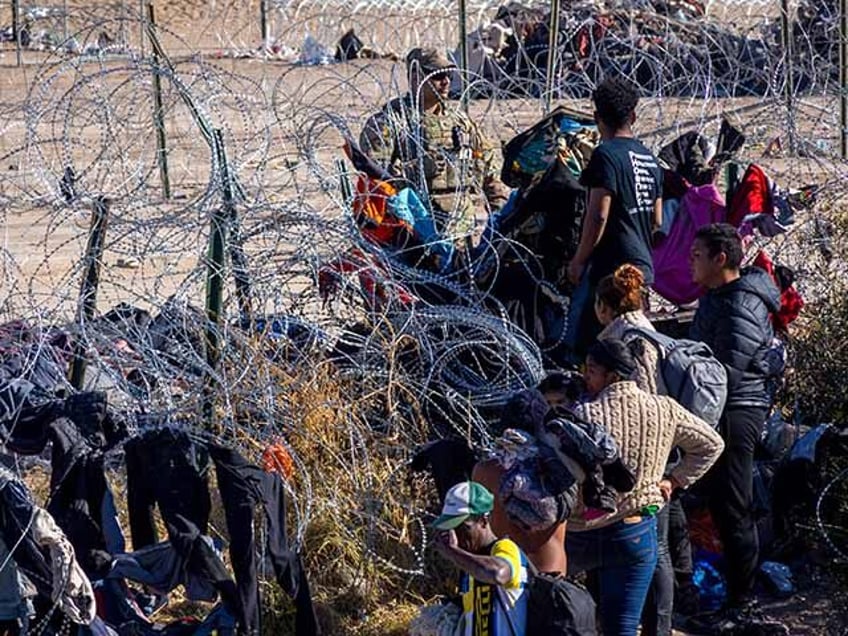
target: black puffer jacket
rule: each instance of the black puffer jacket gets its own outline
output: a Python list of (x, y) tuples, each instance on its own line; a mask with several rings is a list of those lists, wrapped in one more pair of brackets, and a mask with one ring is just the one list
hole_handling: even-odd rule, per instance
[(743, 269), (741, 277), (735, 281), (709, 291), (700, 301), (691, 332), (691, 338), (706, 343), (728, 371), (728, 406), (770, 406), (769, 398), (766, 394), (766, 378), (772, 373), (765, 355), (772, 343), (773, 333), (770, 315), (780, 308), (780, 292), (764, 270), (754, 267)]

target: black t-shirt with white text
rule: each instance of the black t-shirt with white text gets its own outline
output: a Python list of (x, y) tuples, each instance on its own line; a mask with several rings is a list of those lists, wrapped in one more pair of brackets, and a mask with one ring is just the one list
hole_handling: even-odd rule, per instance
[(581, 175), (581, 184), (588, 188), (603, 188), (612, 193), (612, 203), (604, 232), (589, 261), (590, 268), (590, 281), (593, 285), (625, 263), (630, 263), (642, 270), (647, 285), (652, 284), (654, 276), (651, 247), (654, 208), (656, 200), (661, 197), (663, 174), (652, 152), (636, 139), (616, 137), (600, 144), (594, 151), (588, 165)]

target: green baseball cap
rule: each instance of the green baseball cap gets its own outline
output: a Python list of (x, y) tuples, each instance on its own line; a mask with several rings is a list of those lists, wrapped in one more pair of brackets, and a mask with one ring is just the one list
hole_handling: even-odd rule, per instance
[(434, 522), (434, 527), (441, 530), (449, 530), (457, 527), (470, 517), (490, 513), (493, 507), (494, 499), (492, 493), (481, 484), (471, 481), (457, 483), (447, 492), (441, 515)]

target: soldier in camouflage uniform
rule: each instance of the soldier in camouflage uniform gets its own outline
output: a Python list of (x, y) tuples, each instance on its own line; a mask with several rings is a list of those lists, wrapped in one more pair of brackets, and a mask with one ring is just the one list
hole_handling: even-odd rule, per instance
[(509, 195), (509, 189), (500, 180), (494, 164), (494, 152), (477, 127), (462, 110), (448, 105), (451, 75), (457, 69), (446, 57), (434, 49), (415, 48), (409, 53), (406, 60), (410, 93), (389, 103), (368, 119), (361, 133), (360, 145), (364, 152), (381, 164), (393, 174), (408, 179), (423, 197), (429, 200), (437, 228), (443, 235), (452, 237), (460, 248), (465, 246), (468, 238), (476, 245), (490, 213), (503, 206)]

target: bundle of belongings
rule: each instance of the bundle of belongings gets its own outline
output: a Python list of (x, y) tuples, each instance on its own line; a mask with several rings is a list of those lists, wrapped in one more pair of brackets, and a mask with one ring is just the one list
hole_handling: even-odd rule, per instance
[(360, 174), (356, 183), (356, 193), (349, 193), (354, 219), (363, 237), (372, 243), (386, 250), (407, 264), (439, 272), (449, 272), (454, 263), (454, 250), (452, 242), (439, 234), (431, 212), (406, 180), (395, 177), (366, 155), (353, 140), (347, 138), (344, 146), (346, 154)]
[(534, 389), (522, 391), (511, 397), (504, 409), (501, 421), (503, 431), (492, 454), (505, 471), (499, 486), (499, 495), (512, 522), (528, 530), (542, 530), (567, 519), (575, 505), (578, 485), (581, 489), (585, 518), (591, 519), (615, 512), (618, 493), (630, 492), (635, 484), (635, 474), (623, 463), (616, 443), (602, 426), (576, 418), (565, 408), (550, 408), (540, 392)]
[[(736, 97), (768, 94), (770, 85), (769, 60), (781, 56), (778, 20), (767, 20), (761, 30), (744, 32), (706, 19), (705, 3), (694, 0), (629, 0), (625, 2), (572, 2), (560, 16), (555, 38), (550, 37), (551, 15), (534, 3), (508, 2), (499, 7), (493, 22), (466, 36), (469, 66), (476, 80), (469, 91), (473, 97), (497, 92), (538, 97), (544, 89), (550, 42), (556, 40), (561, 72), (554, 84), (565, 98), (587, 97), (603, 77), (613, 73), (625, 73), (648, 92), (679, 97), (697, 95), (704, 90), (692, 69), (709, 67), (712, 85), (720, 96)], [(833, 0), (805, 0), (797, 10), (794, 56), (796, 90), (807, 92), (819, 82), (835, 79), (831, 74), (838, 66), (836, 54)]]
[[(744, 143), (744, 135), (725, 117), (715, 146), (702, 135), (694, 131), (687, 132), (662, 148), (658, 155), (664, 174), (663, 201), (663, 224), (653, 250), (655, 277), (653, 288), (660, 296), (677, 305), (686, 305), (697, 300), (705, 291), (692, 280), (688, 256), (698, 228), (711, 223), (727, 222), (735, 226), (743, 237), (752, 235), (755, 230), (768, 237), (787, 230), (794, 221), (794, 213), (809, 208), (815, 203), (818, 186), (808, 186), (795, 190), (785, 190), (776, 185), (760, 166), (753, 164), (748, 166), (740, 183), (728, 193), (727, 202), (714, 183), (721, 167), (732, 159)], [(784, 266), (772, 264), (764, 252), (757, 255), (753, 265), (766, 268), (781, 288), (783, 295), (779, 321), (776, 325), (781, 332), (795, 318), (803, 302), (793, 286), (794, 274)]]
[[(579, 184), (579, 178), (599, 140), (599, 134), (591, 116), (559, 106), (532, 127), (516, 136), (504, 146), (501, 179), (508, 185), (517, 189), (502, 210), (491, 218), (484, 238), (503, 236), (527, 249), (505, 259), (500, 254), (499, 267), (508, 267), (511, 260), (527, 261), (527, 253), (535, 255), (538, 260), (539, 278), (550, 283), (561, 293), (567, 290), (566, 265), (577, 249), (585, 207), (585, 189)], [(485, 278), (484, 270), (488, 263), (482, 263), (478, 268), (477, 279)]]
[(45, 630), (32, 633), (57, 634), (65, 623), (76, 624), (79, 634), (91, 634), (91, 631), (79, 631), (79, 626), (91, 626), (96, 617), (95, 595), (91, 583), (76, 559), (73, 547), (52, 516), (36, 504), (29, 490), (17, 476), (0, 464), (0, 629), (11, 626), (28, 628), (31, 618), (40, 617), (39, 626)]
[(356, 35), (355, 30), (352, 28), (345, 32), (338, 42), (336, 47), (334, 59), (338, 62), (343, 62), (358, 59), (389, 59), (397, 62), (398, 56), (392, 53), (381, 53), (365, 45), (363, 41)]
[[(127, 424), (108, 411), (105, 393), (77, 392), (66, 398), (56, 397), (56, 386), (72, 390), (53, 361), (50, 344), (18, 338), (5, 341), (5, 355), (0, 370), (0, 443), (9, 451), (23, 455), (41, 455), (50, 444), (50, 496), (45, 511), (36, 506), (16, 475), (4, 473), (0, 479), (0, 536), (8, 557), (34, 586), (36, 597), (34, 620), (48, 624), (65, 620), (89, 626), (98, 614), (97, 634), (202, 636), (218, 629), (218, 635), (259, 635), (260, 629), (259, 566), (272, 572), (277, 583), (296, 600), (296, 634), (315, 634), (318, 628), (300, 555), (288, 545), (282, 469), (264, 470), (213, 439), (154, 415), (139, 419), (131, 436)], [(150, 592), (160, 599), (181, 584), (189, 599), (221, 603), (202, 621), (181, 621), (165, 626), (154, 624), (149, 615), (159, 603), (150, 599)], [(134, 551), (128, 554), (105, 469), (106, 456), (123, 444), (127, 481), (127, 500)], [(226, 520), (234, 580), (225, 566), (219, 547), (207, 536), (211, 506), (209, 479), (212, 465)], [(253, 516), (258, 508), (264, 522), (262, 553), (267, 555), (268, 568), (258, 558)], [(152, 513), (158, 506), (168, 537), (160, 542)], [(13, 611), (26, 618), (33, 613), (18, 603)], [(141, 583), (149, 592), (138, 592), (128, 582)]]

